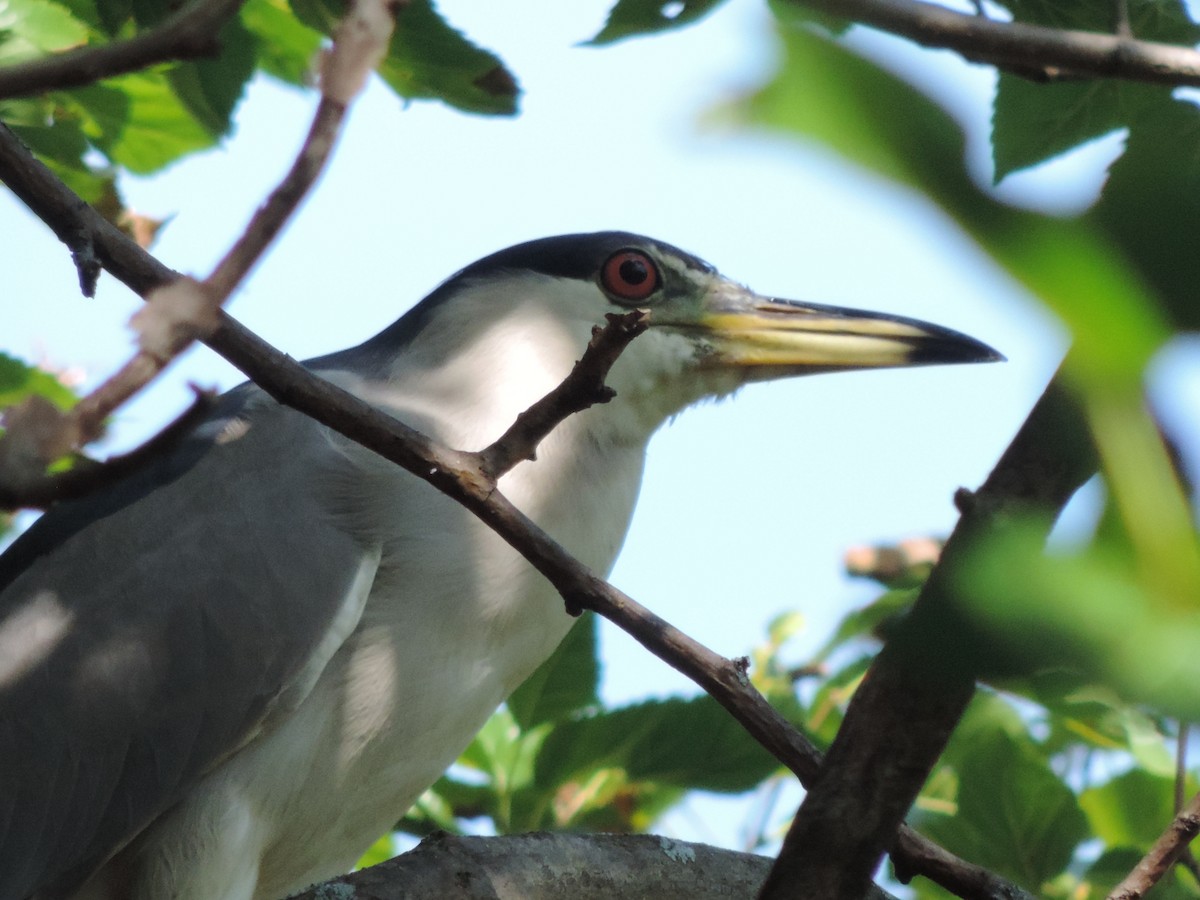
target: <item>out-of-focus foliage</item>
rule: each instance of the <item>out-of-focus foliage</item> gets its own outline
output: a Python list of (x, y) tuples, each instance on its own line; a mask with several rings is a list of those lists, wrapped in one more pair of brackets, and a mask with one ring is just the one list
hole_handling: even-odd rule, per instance
[[(177, 62), (105, 80), (97, 84), (26, 98), (0, 100), (0, 116), (71, 188), (92, 203), (115, 191), (115, 171), (153, 174), (192, 152), (212, 147), (231, 130), (234, 115), (246, 84), (258, 71), (296, 86), (309, 82), (321, 42), (340, 18), (344, 5), (335, 0), (249, 0), (219, 33), (220, 53), (212, 59)], [(430, 0), (412, 0), (403, 7), (391, 49), (380, 69), (385, 81), (404, 99), (436, 99), (470, 112), (501, 115), (515, 114), (519, 90), (514, 77), (495, 55), (474, 45), (436, 12)], [(154, 27), (179, 8), (177, 4), (159, 0), (1, 0), (0, 5), (0, 67), (52, 53), (127, 38)]]

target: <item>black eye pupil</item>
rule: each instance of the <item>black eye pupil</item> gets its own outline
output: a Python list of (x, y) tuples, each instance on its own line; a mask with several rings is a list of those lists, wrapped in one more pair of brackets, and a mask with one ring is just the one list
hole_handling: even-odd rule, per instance
[(619, 276), (627, 283), (633, 285), (640, 285), (650, 277), (650, 273), (644, 261), (639, 259), (627, 259), (621, 263), (618, 269)]

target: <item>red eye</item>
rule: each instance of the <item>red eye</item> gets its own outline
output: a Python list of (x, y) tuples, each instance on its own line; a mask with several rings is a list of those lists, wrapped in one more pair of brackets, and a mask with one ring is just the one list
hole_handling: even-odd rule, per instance
[(635, 250), (621, 250), (609, 257), (600, 270), (600, 281), (602, 288), (616, 299), (624, 301), (639, 301), (648, 297), (659, 288), (661, 279), (657, 268), (652, 259), (643, 252)]

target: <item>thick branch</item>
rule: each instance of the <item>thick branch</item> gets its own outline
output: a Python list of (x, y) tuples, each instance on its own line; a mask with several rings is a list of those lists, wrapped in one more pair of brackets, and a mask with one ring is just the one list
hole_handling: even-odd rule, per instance
[(1108, 900), (1137, 900), (1142, 897), (1159, 881), (1186, 850), (1191, 842), (1200, 832), (1200, 795), (1196, 795), (1178, 813), (1168, 828), (1159, 838), (1130, 874), (1117, 885), (1108, 896)]
[[(414, 897), (455, 898), (459, 900), (529, 900), (568, 897), (577, 900), (612, 900), (619, 897), (653, 897), (657, 900), (721, 900), (752, 895), (768, 874), (769, 858), (649, 835), (594, 834), (590, 835), (540, 833), (492, 837), (462, 837), (442, 833), (428, 838), (413, 850), (374, 867), (333, 880), (297, 896), (294, 900), (349, 896), (364, 900), (397, 900)], [(875, 888), (868, 900), (889, 900), (890, 895)]]
[[(907, 620), (881, 652), (850, 704), (843, 724), (795, 820), (761, 897), (861, 898), (884, 851), (896, 843), (896, 829), (906, 815), (971, 697), (986, 645), (956, 611), (958, 583), (965, 578), (964, 561), (985, 537), (1034, 512), (1045, 516), (1047, 531), (1051, 519), (1096, 469), (1096, 458), (1081, 414), (1059, 376), (1050, 385), (980, 491), (963, 498), (964, 513)], [(897, 874), (904, 880), (915, 874), (897, 861)], [(979, 896), (1011, 896), (1001, 892)]]
[(1047, 77), (1105, 77), (1178, 86), (1200, 86), (1200, 53), (1189, 47), (1133, 39), (1127, 36), (1067, 30), (1014, 22), (1003, 22), (961, 13), (921, 0), (795, 0), (823, 12), (899, 35), (924, 46), (954, 50), (970, 61), (998, 66), (1026, 75), (1036, 71)]
[(109, 77), (139, 70), (163, 62), (215, 55), (219, 48), (217, 35), (224, 23), (236, 13), (246, 0), (195, 0), (190, 4), (151, 29), (131, 38), (103, 45), (84, 47), (14, 65), (0, 70), (0, 98), (27, 96), (51, 90), (82, 86)]

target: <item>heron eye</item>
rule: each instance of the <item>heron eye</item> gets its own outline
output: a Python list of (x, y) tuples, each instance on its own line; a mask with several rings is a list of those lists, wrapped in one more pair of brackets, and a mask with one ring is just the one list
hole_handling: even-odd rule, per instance
[(600, 273), (600, 280), (602, 288), (617, 300), (634, 302), (644, 300), (658, 289), (661, 281), (658, 269), (651, 258), (643, 252), (635, 250), (621, 250), (609, 257), (602, 267)]

